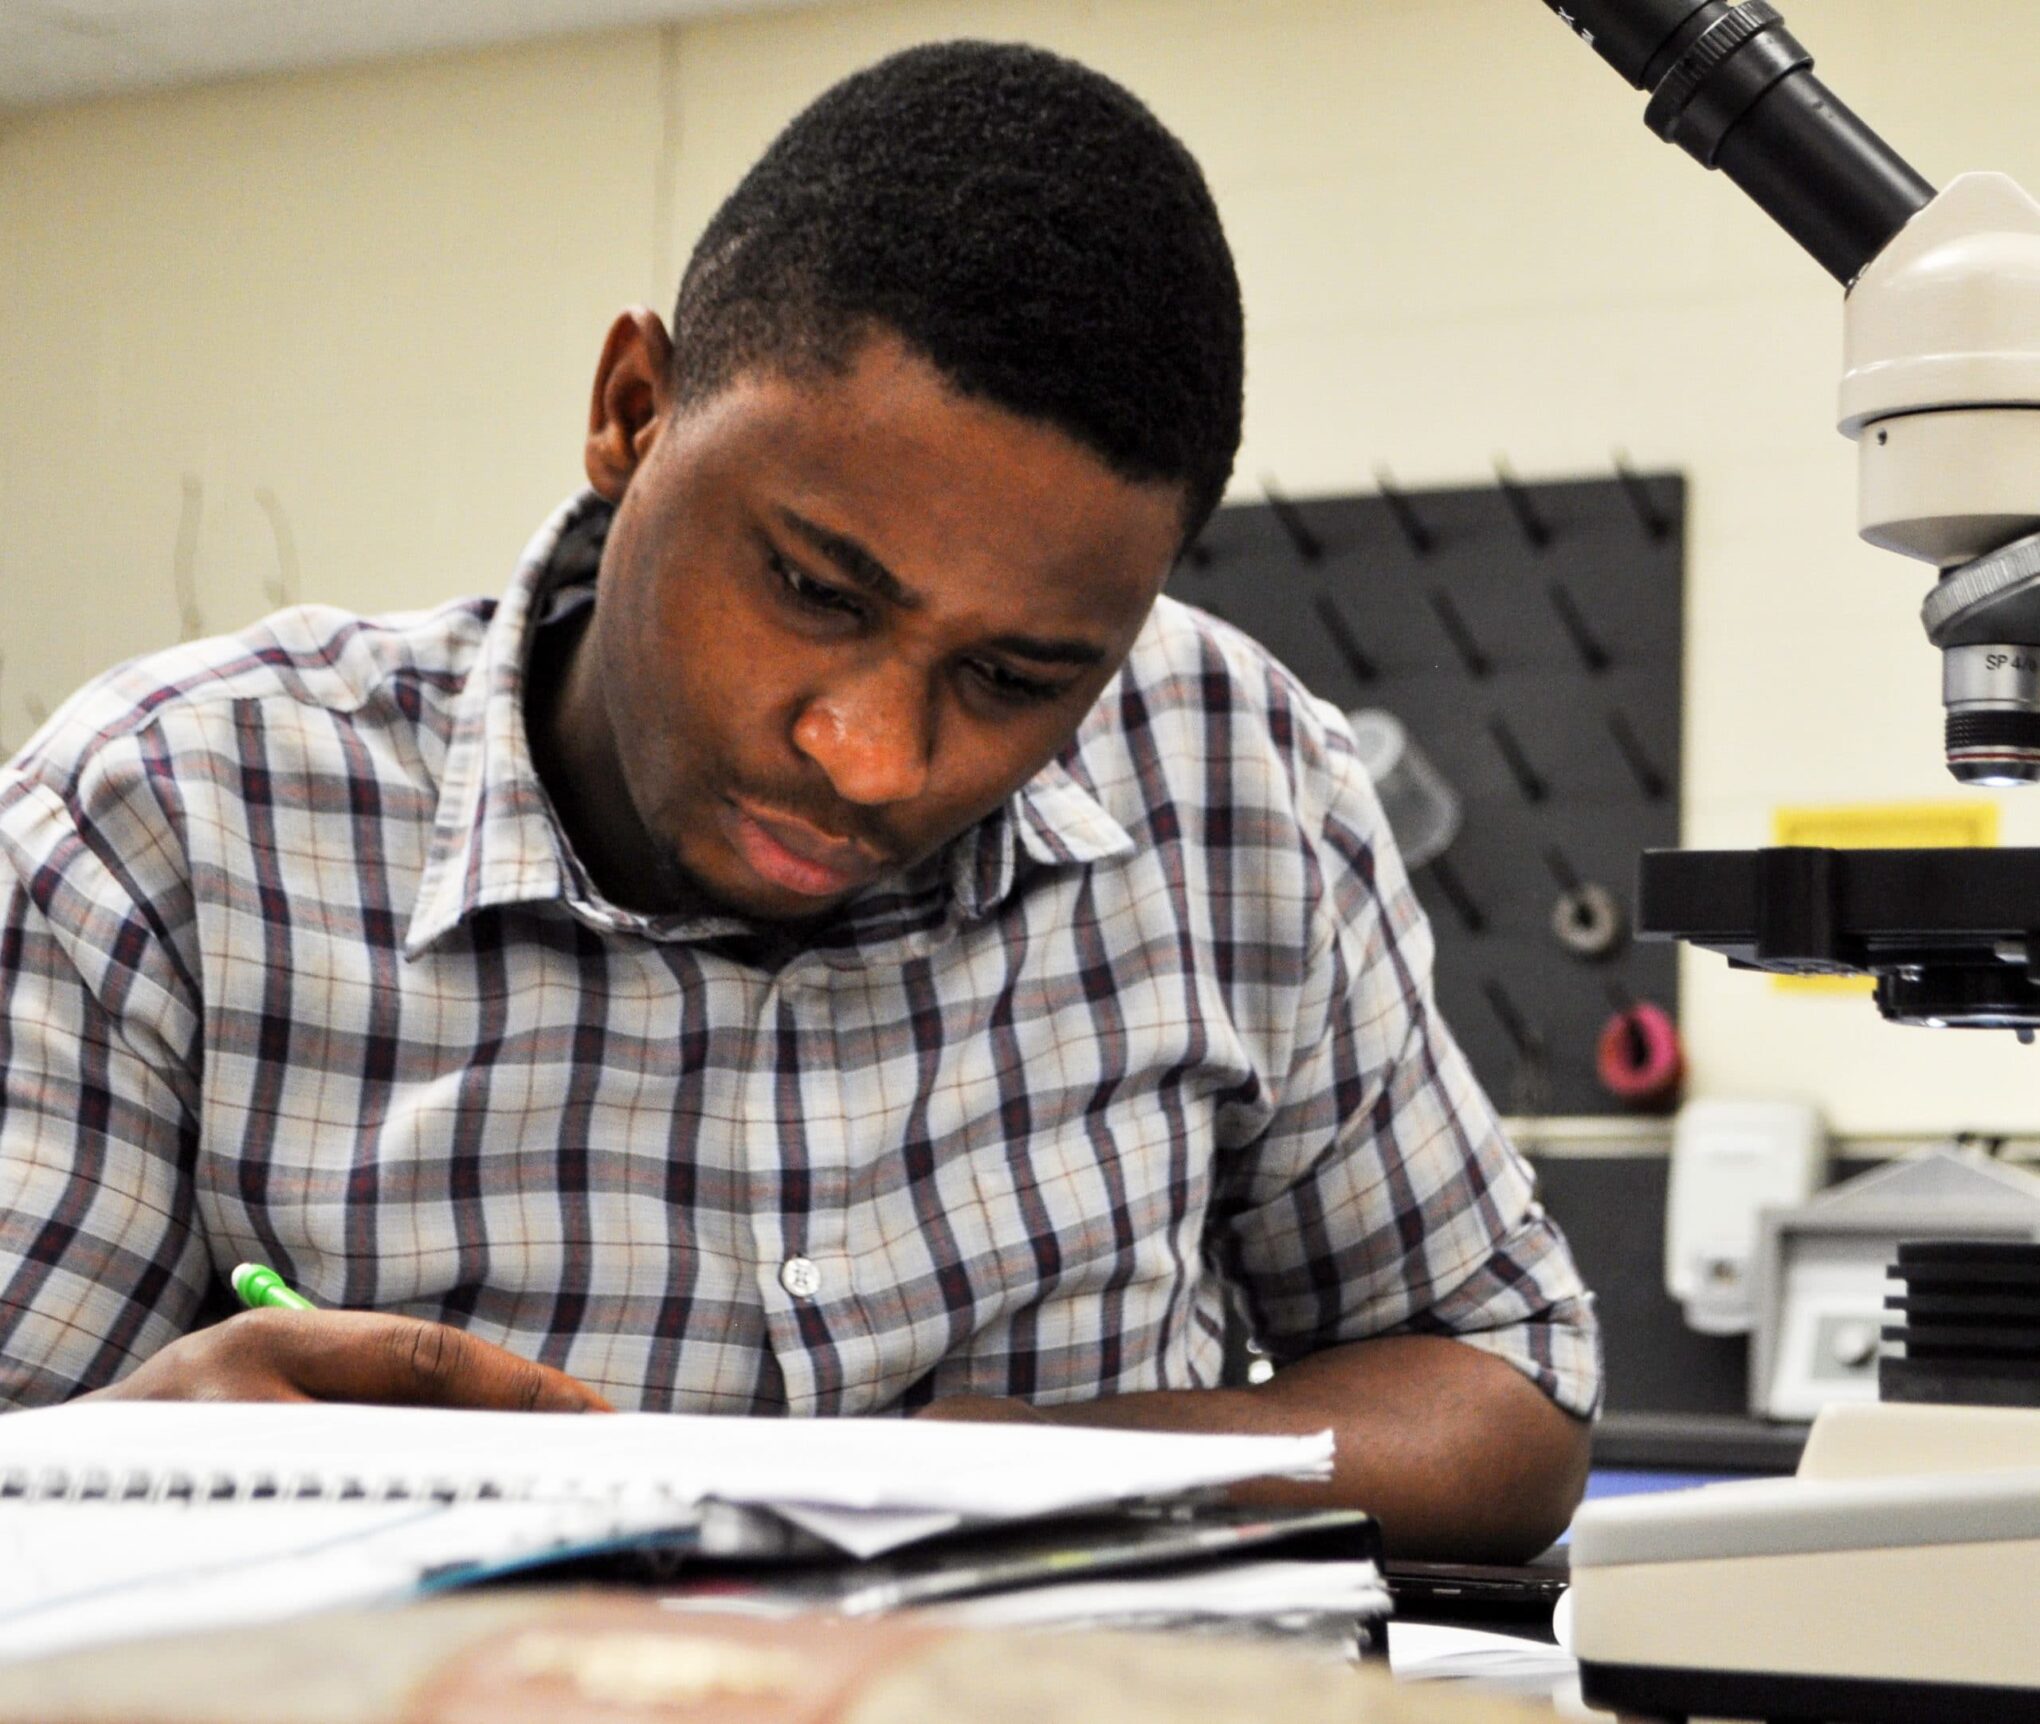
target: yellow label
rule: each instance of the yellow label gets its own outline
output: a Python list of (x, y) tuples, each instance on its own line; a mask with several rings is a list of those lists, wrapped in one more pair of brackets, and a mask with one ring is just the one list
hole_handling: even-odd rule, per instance
[[(1779, 808), (1773, 814), (1773, 838), (1776, 845), (1840, 848), (1994, 847), (1999, 837), (1999, 807), (1994, 801), (1965, 801)], [(1859, 995), (1873, 992), (1874, 980), (1863, 976), (1779, 976), (1772, 977), (1779, 992), (1827, 995)]]

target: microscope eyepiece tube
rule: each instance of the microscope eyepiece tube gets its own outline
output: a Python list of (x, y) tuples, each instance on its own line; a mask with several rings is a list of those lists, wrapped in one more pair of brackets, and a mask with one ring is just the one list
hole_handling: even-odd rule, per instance
[(1646, 91), (1653, 89), (1681, 48), (1706, 21), (1702, 14), (1717, 14), (1726, 9), (1720, 0), (1545, 0), (1558, 17), (1635, 88)]
[(1812, 75), (1813, 58), (1785, 29), (1781, 15), (1765, 0), (1545, 0), (1551, 9), (1633, 85), (1651, 93), (1646, 115), (1652, 130), (1728, 176), (1844, 286), (1849, 286), (1896, 232), (1933, 198), (1933, 188)]

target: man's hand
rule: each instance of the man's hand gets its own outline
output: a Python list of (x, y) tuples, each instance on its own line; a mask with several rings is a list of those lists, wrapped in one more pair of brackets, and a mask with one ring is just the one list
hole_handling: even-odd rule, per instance
[(83, 1399), (363, 1402), (457, 1408), (552, 1412), (613, 1412), (607, 1400), (575, 1379), (446, 1325), (377, 1313), (264, 1309), (243, 1313), (171, 1343), (120, 1381)]

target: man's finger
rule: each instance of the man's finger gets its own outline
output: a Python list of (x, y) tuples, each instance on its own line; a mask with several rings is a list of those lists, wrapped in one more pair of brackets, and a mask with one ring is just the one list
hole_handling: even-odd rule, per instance
[(248, 1314), (261, 1320), (274, 1369), (319, 1399), (480, 1409), (557, 1412), (613, 1411), (606, 1399), (570, 1376), (446, 1325), (370, 1312), (271, 1312)]

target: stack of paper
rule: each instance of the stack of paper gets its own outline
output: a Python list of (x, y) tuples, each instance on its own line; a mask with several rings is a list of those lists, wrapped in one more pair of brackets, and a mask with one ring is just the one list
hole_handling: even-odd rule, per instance
[(853, 1617), (923, 1607), (964, 1625), (1121, 1627), (1253, 1625), (1315, 1629), (1322, 1618), (1338, 1619), (1349, 1650), (1355, 1621), (1386, 1616), (1390, 1602), (1377, 1564), (1378, 1528), (1363, 1512), (1339, 1509), (1273, 1514), (1209, 1508), (1190, 1511), (1134, 1511), (978, 1529), (926, 1542), (882, 1560), (856, 1564), (796, 1563), (709, 1567), (685, 1576), (665, 1602), (669, 1609), (744, 1613), (773, 1619), (820, 1607)]
[(1392, 1672), (1399, 1681), (1451, 1681), (1486, 1690), (1540, 1699), (1559, 1704), (1567, 1691), (1576, 1691), (1579, 1673), (1576, 1659), (1562, 1647), (1541, 1640), (1455, 1625), (1395, 1621), (1388, 1626), (1388, 1651)]
[(1026, 1519), (1148, 1498), (1180, 1499), (1257, 1476), (1325, 1477), (1331, 1464), (1331, 1434), (1302, 1438), (1195, 1436), (935, 1422), (749, 1420), (650, 1415), (525, 1415), (345, 1406), (87, 1403), (0, 1418), (0, 1657), (406, 1596), (544, 1561), (655, 1542), (672, 1549), (713, 1548), (719, 1504), (772, 1516), (860, 1557), (965, 1525)]
[(1268, 1560), (1236, 1563), (1152, 1576), (1138, 1575), (1074, 1585), (1051, 1585), (990, 1594), (943, 1607), (940, 1613), (947, 1620), (970, 1627), (1108, 1627), (1130, 1629), (1222, 1622), (1272, 1624), (1337, 1616), (1349, 1622), (1386, 1615), (1390, 1601), (1374, 1562), (1317, 1562)]

